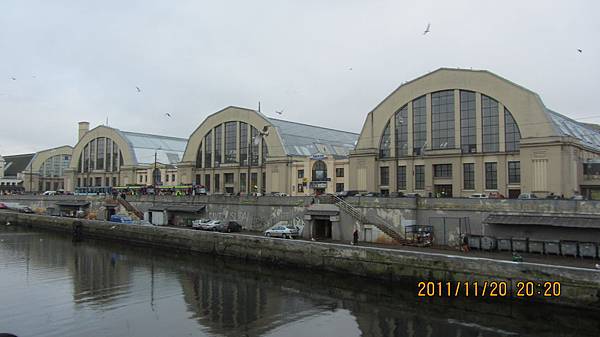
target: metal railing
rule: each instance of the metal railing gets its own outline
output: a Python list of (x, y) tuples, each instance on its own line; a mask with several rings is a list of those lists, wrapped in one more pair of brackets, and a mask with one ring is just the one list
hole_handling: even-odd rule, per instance
[(391, 225), (387, 221), (380, 217), (376, 215), (366, 216), (360, 211), (356, 208), (337, 196), (333, 196), (334, 201), (336, 206), (337, 206), (345, 212), (363, 224), (370, 224), (375, 226), (383, 232), (395, 240), (400, 243), (407, 241), (402, 233), (400, 233)]
[(133, 213), (140, 219), (144, 219), (144, 214), (138, 209), (130, 203), (124, 199), (120, 197), (117, 198), (117, 199), (119, 203), (120, 204), (129, 212)]

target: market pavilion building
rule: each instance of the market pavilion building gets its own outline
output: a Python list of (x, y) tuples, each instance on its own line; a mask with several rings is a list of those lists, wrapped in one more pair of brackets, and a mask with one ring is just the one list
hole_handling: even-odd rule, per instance
[(73, 192), (76, 187), (105, 187), (146, 185), (176, 185), (179, 181), (177, 166), (181, 159), (188, 139), (124, 131), (103, 125), (89, 130), (89, 122), (79, 122), (79, 140), (73, 149), (69, 167), (65, 172), (65, 188)]
[(179, 165), (179, 173), (182, 183), (202, 185), (211, 193), (284, 193), (290, 195), (307, 195), (346, 190), (350, 182), (348, 174), (348, 152), (353, 149), (358, 138), (358, 134), (268, 117), (254, 110), (230, 106), (207, 117), (190, 136), (182, 161)]
[(592, 126), (580, 123), (547, 108), (536, 93), (487, 71), (442, 68), (401, 85), (368, 114), (355, 149), (350, 153), (349, 162), (351, 179), (349, 189), (387, 194), (392, 192), (417, 193), (423, 196), (467, 197), (474, 193), (498, 192), (507, 197), (516, 197), (524, 191), (544, 196), (552, 193), (569, 197), (582, 193), (589, 195), (600, 190), (600, 181), (592, 179), (590, 174), (584, 174), (585, 164), (600, 159), (600, 132)]

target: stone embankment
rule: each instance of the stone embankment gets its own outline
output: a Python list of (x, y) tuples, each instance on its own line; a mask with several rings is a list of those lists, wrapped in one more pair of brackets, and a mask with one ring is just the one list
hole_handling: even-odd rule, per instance
[(147, 245), (167, 249), (172, 249), (234, 257), (273, 264), (290, 265), (304, 268), (350, 274), (405, 284), (408, 279), (414, 281), (417, 297), (417, 282), (421, 280), (460, 281), (468, 282), (501, 281), (509, 282), (509, 292), (516, 289), (516, 282), (525, 280), (540, 284), (546, 281), (561, 282), (561, 292), (559, 297), (545, 297), (537, 292), (529, 299), (570, 305), (600, 311), (600, 271), (589, 269), (516, 262), (396, 249), (377, 248), (269, 238), (264, 237), (197, 231), (183, 229), (148, 226), (119, 224), (100, 221), (84, 220), (7, 212), (0, 212), (0, 226), (5, 224), (29, 226), (33, 228), (57, 231), (89, 237)]

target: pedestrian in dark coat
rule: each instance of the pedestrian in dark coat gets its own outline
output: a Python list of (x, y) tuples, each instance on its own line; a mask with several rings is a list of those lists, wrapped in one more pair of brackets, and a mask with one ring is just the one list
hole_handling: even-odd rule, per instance
[(358, 230), (356, 227), (353, 232), (353, 244), (356, 245), (358, 244), (358, 240), (359, 236)]

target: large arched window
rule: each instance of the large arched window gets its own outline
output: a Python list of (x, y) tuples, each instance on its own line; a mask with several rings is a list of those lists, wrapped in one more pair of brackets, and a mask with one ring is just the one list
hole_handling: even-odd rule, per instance
[(196, 159), (196, 167), (198, 168), (202, 168), (203, 152), (203, 143), (201, 142), (198, 148)]
[(324, 161), (318, 160), (320, 161), (316, 161), (313, 165), (312, 174), (312, 181), (326, 181), (327, 179), (327, 167)]
[(509, 110), (505, 108), (504, 110), (505, 126), (505, 151), (508, 152), (519, 151), (520, 147), (520, 140), (521, 136), (519, 128), (512, 115)]
[(413, 154), (417, 155), (421, 155), (426, 144), (427, 138), (427, 124), (426, 101), (426, 96), (422, 96), (412, 101), (413, 109)]
[(390, 125), (389, 121), (385, 127), (385, 128), (380, 141), (379, 153), (379, 157), (382, 158), (387, 158), (391, 156), (391, 138), (390, 129)]
[(85, 173), (93, 171), (117, 172), (123, 164), (122, 154), (116, 142), (109, 138), (100, 137), (92, 140), (84, 146), (84, 148), (78, 159), (78, 172), (84, 172)]
[(462, 153), (473, 153), (477, 151), (476, 140), (476, 96), (475, 92), (460, 90), (460, 121), (461, 143), (461, 149)]
[(69, 166), (69, 162), (72, 156), (68, 155), (55, 155), (45, 160), (40, 167), (39, 173), (40, 177), (50, 178), (55, 177), (62, 177), (64, 174), (64, 170)]

